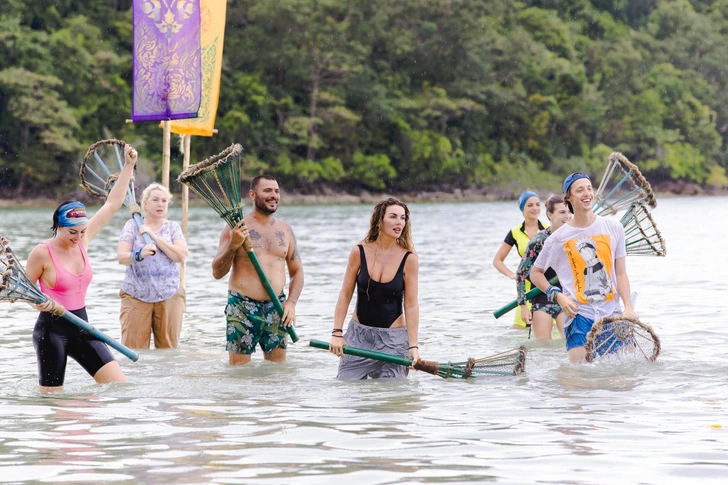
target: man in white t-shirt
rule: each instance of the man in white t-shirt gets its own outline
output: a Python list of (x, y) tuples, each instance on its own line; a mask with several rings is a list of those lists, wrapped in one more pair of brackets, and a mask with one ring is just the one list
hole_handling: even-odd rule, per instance
[[(598, 216), (592, 210), (594, 192), (589, 176), (577, 171), (566, 178), (563, 185), (565, 203), (574, 215), (573, 219), (554, 232), (546, 241), (531, 271), (530, 280), (554, 302), (559, 304), (568, 317), (565, 324), (566, 346), (571, 363), (584, 360), (586, 337), (594, 322), (600, 318), (622, 313), (625, 317), (636, 318), (630, 299), (630, 286), (625, 263), (626, 250), (624, 229), (618, 221)], [(550, 267), (555, 271), (563, 289), (549, 285), (544, 273)], [(619, 303), (620, 297), (626, 306), (623, 313)]]

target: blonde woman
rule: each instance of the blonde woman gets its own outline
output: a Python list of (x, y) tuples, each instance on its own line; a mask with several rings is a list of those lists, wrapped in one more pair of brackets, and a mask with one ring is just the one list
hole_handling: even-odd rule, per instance
[[(352, 249), (334, 315), (334, 325), (329, 350), (341, 358), (338, 374), (340, 380), (356, 380), (370, 378), (404, 378), (409, 371), (406, 367), (343, 354), (343, 346), (348, 344), (356, 347), (388, 353), (411, 358), (414, 364), (419, 358), (418, 335), (419, 317), (418, 294), (418, 261), (411, 238), (411, 226), (409, 209), (403, 202), (390, 197), (375, 206), (370, 222), (370, 229), (363, 242)], [(357, 290), (357, 301), (354, 313), (344, 335), (343, 325), (355, 286)]]
[[(142, 196), (143, 224), (138, 228), (133, 218), (127, 222), (120, 236), (117, 256), (120, 264), (127, 266), (120, 293), (121, 301), (120, 319), (123, 344), (131, 348), (150, 349), (150, 338), (153, 333), (155, 348), (174, 348), (178, 346), (185, 304), (184, 291), (180, 286), (180, 272), (178, 263), (185, 261), (188, 251), (179, 223), (167, 220), (168, 208), (172, 198), (170, 192), (162, 185), (154, 183), (145, 188)], [(146, 245), (142, 237), (146, 232), (153, 242)]]

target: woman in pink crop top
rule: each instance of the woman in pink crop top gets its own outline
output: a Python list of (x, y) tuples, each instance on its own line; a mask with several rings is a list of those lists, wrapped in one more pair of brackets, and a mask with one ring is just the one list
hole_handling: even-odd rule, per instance
[[(371, 218), (369, 231), (363, 242), (352, 249), (335, 311), (330, 351), (341, 357), (338, 374), (339, 380), (356, 380), (370, 378), (405, 378), (408, 371), (406, 367), (343, 354), (343, 346), (348, 344), (357, 347), (411, 358), (414, 364), (419, 357), (418, 337), (419, 317), (418, 294), (418, 261), (411, 238), (411, 226), (409, 210), (404, 203), (394, 198), (388, 198), (376, 204)], [(343, 325), (355, 287), (357, 288), (357, 305), (344, 335)]]
[[(43, 292), (72, 313), (87, 321), (85, 306), (86, 291), (93, 276), (92, 268), (86, 252), (90, 242), (110, 220), (123, 203), (137, 157), (136, 151), (125, 145), (125, 165), (105, 203), (91, 218), (87, 218), (85, 208), (79, 201), (63, 202), (53, 214), (53, 237), (42, 242), (29, 254), (26, 270), (32, 281), (39, 282)], [(44, 393), (62, 391), (67, 360), (69, 356), (78, 362), (98, 383), (125, 382), (125, 377), (120, 367), (105, 344), (64, 319), (46, 312), (50, 307), (49, 303), (36, 307), (41, 311), (33, 331), (33, 341), (37, 356), (40, 390)]]

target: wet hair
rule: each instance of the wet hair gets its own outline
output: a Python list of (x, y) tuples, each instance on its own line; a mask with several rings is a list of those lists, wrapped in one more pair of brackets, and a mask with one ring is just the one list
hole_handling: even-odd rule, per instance
[(390, 197), (377, 203), (373, 211), (370, 221), (370, 228), (363, 242), (374, 242), (378, 241), (381, 231), (382, 224), (388, 207), (395, 205), (402, 207), (405, 213), (405, 225), (397, 241), (400, 246), (410, 251), (414, 252), (414, 245), (411, 238), (411, 230), (410, 211), (405, 203), (395, 198)]
[(554, 195), (549, 198), (546, 203), (546, 210), (547, 212), (552, 214), (554, 213), (556, 204), (560, 204), (565, 202), (563, 197), (558, 195)]
[(272, 175), (264, 174), (262, 175), (256, 176), (251, 182), (250, 186), (250, 190), (256, 191), (255, 190), (262, 179), (268, 180), (276, 182), (277, 180)]
[(142, 208), (146, 211), (145, 207), (150, 195), (153, 190), (158, 190), (164, 193), (167, 197), (170, 205), (173, 197), (171, 193), (167, 188), (160, 184), (156, 183), (152, 183), (147, 186), (144, 190), (142, 194), (142, 199), (141, 204)]
[(78, 201), (71, 200), (67, 200), (58, 205), (53, 214), (51, 231), (55, 237), (59, 226), (59, 221), (60, 209), (67, 204), (72, 203)]

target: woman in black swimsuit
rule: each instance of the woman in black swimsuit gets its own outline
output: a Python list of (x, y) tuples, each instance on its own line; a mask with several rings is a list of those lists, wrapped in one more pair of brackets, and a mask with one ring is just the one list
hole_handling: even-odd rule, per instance
[[(389, 198), (377, 204), (371, 218), (369, 231), (363, 242), (352, 249), (335, 311), (330, 351), (341, 357), (338, 378), (342, 380), (351, 380), (371, 378), (404, 378), (408, 371), (406, 367), (343, 354), (343, 346), (348, 344), (356, 347), (383, 352), (411, 358), (415, 363), (419, 357), (418, 344), (419, 310), (418, 303), (418, 261), (411, 238), (410, 214), (406, 205), (397, 199)], [(355, 286), (357, 290), (357, 303), (345, 335), (343, 325)]]

